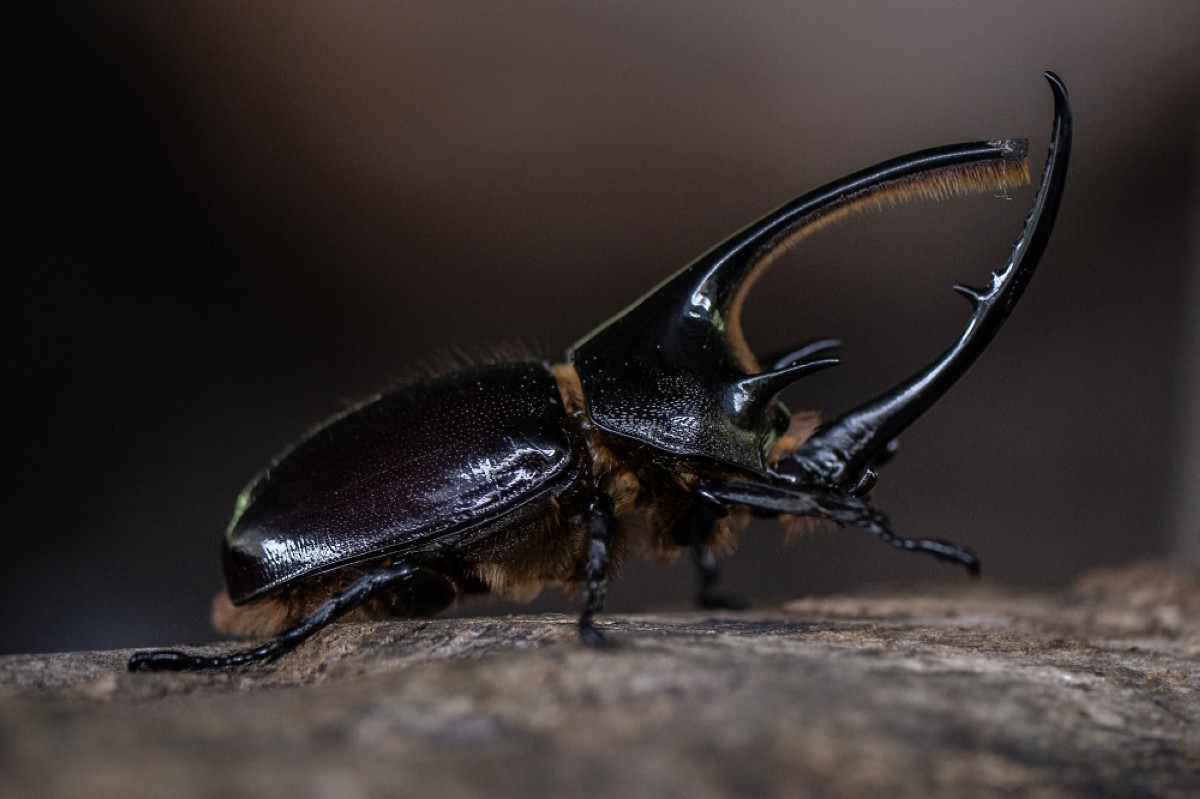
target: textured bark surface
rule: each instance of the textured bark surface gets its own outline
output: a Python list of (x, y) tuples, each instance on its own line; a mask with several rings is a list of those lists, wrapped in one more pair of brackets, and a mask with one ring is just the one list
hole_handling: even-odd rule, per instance
[(1200, 584), (1193, 575), (1146, 564), (1091, 576), (1062, 593), (1036, 594), (971, 586), (948, 592), (897, 593), (801, 600), (774, 611), (607, 617), (609, 651), (588, 651), (577, 644), (573, 617), (555, 615), (338, 625), (275, 664), (214, 673), (126, 674), (127, 651), (0, 657), (0, 796), (56, 796), (725, 796), (1200, 796)]

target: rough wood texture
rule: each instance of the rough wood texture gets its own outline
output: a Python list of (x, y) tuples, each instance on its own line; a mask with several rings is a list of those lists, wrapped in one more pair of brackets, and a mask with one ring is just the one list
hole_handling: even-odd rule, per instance
[(951, 591), (810, 599), (770, 612), (609, 617), (610, 651), (588, 651), (577, 644), (572, 617), (556, 616), (340, 625), (276, 664), (220, 673), (126, 674), (127, 651), (0, 657), (0, 796), (151, 796), (767, 796), (1200, 796), (1200, 582), (1191, 574), (1145, 565), (1091, 576), (1065, 592), (1039, 595), (974, 586)]

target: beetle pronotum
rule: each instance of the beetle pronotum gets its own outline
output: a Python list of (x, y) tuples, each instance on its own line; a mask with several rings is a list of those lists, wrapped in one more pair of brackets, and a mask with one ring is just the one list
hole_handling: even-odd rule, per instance
[(171, 651), (138, 652), (129, 663), (130, 670), (222, 667), (277, 657), (351, 610), (361, 617), (429, 614), (470, 593), (526, 596), (548, 583), (581, 585), (586, 596), (578, 630), (588, 644), (604, 643), (593, 617), (602, 609), (613, 556), (636, 546), (659, 552), (691, 550), (699, 569), (699, 603), (718, 606), (716, 554), (727, 550), (751, 513), (787, 519), (809, 517), (862, 528), (893, 545), (979, 570), (971, 550), (942, 540), (900, 538), (866, 498), (894, 439), (956, 381), (996, 335), (1030, 280), (1051, 234), (1065, 180), (1072, 132), (1066, 90), (1056, 75), (1046, 72), (1056, 106), (1048, 158), (1032, 209), (1008, 262), (984, 289), (954, 287), (972, 303), (972, 315), (958, 340), (929, 366), (874, 400), (818, 426), (810, 413), (790, 414), (777, 398), (783, 389), (807, 374), (834, 365), (834, 340), (817, 341), (760, 365), (740, 329), (741, 303), (756, 274), (793, 243), (840, 216), (903, 200), (998, 190), (1029, 181), (1024, 140), (989, 141), (940, 147), (896, 158), (802, 195), (732, 236), (575, 344), (561, 364), (530, 358), (475, 366), (395, 388), (331, 420), (274, 461), (240, 496), (222, 548), (227, 588), (214, 605), (216, 626), (228, 634), (278, 636), (255, 649), (215, 657)]

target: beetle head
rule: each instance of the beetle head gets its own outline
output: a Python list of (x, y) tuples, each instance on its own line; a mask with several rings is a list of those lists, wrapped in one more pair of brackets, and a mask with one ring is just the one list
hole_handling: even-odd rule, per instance
[(798, 361), (777, 363), (764, 372), (746, 342), (739, 322), (742, 302), (757, 273), (795, 242), (829, 222), (860, 209), (891, 205), (904, 200), (999, 190), (1029, 181), (1024, 140), (1003, 140), (941, 147), (904, 156), (852, 175), (796, 199), (740, 231), (658, 286), (630, 307), (578, 342), (569, 355), (581, 381), (589, 415), (599, 428), (674, 455), (698, 458), (761, 473), (766, 470), (766, 455), (786, 424), (787, 413), (777, 399), (781, 390), (805, 375), (836, 363), (836, 359), (816, 356), (827, 347), (806, 348)]

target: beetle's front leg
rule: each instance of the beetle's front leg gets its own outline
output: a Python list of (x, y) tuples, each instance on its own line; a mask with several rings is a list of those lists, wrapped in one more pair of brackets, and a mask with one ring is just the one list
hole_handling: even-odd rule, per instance
[(610, 552), (614, 526), (613, 511), (613, 500), (607, 493), (597, 492), (589, 502), (588, 513), (588, 545), (585, 578), (586, 600), (579, 621), (579, 630), (582, 641), (589, 646), (602, 647), (607, 643), (605, 637), (594, 625), (594, 616), (603, 609), (606, 594)]
[(766, 482), (707, 480), (701, 483), (698, 494), (722, 505), (741, 505), (767, 515), (789, 515), (811, 517), (833, 522), (840, 527), (849, 526), (865, 529), (886, 543), (903, 550), (931, 555), (939, 559), (963, 565), (973, 576), (979, 574), (980, 561), (972, 550), (956, 543), (935, 539), (910, 539), (894, 534), (885, 515), (860, 497), (834, 489), (817, 486), (782, 485)]

